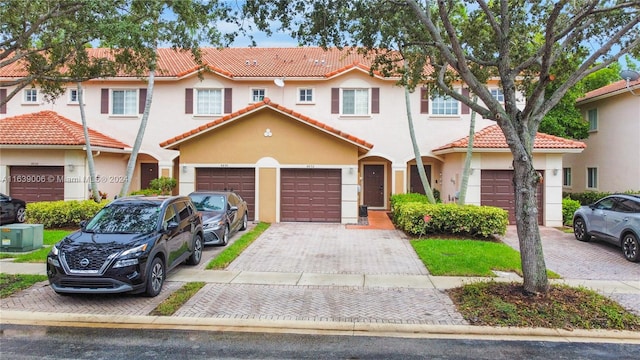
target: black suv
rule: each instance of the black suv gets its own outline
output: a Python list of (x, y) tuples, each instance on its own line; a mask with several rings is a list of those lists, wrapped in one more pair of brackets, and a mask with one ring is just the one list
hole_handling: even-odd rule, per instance
[(143, 292), (148, 296), (154, 297), (161, 291), (167, 272), (186, 260), (189, 265), (197, 265), (201, 260), (203, 245), (203, 233), (201, 217), (197, 212), (190, 198), (184, 196), (164, 197), (141, 197), (121, 198), (113, 201), (100, 210), (90, 221), (81, 224), (81, 229), (67, 236), (53, 247), (47, 258), (47, 273), (51, 286), (56, 293), (64, 294), (83, 293), (119, 293), (126, 292), (139, 293)]

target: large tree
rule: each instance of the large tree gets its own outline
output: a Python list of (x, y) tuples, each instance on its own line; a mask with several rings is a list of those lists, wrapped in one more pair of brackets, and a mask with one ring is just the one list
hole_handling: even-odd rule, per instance
[[(568, 90), (589, 74), (606, 67), (628, 52), (637, 51), (640, 43), (640, 2), (636, 0), (492, 0), (461, 1), (449, 0), (432, 1), (404, 0), (330, 0), (311, 2), (304, 0), (256, 0), (245, 3), (245, 15), (252, 16), (257, 27), (265, 30), (276, 19), (284, 30), (291, 30), (301, 43), (325, 46), (353, 46), (378, 53), (376, 65), (381, 70), (404, 71), (396, 53), (408, 46), (419, 50), (422, 61), (412, 53), (409, 87), (428, 81), (443, 94), (450, 96), (465, 104), (484, 118), (494, 120), (501, 127), (513, 157), (516, 219), (524, 279), (524, 291), (528, 293), (548, 292), (548, 282), (537, 220), (538, 216), (536, 188), (541, 179), (533, 164), (533, 142), (542, 119), (563, 97)], [(498, 79), (504, 94), (504, 103), (494, 98), (485, 84), (490, 77)], [(462, 82), (471, 90), (469, 96), (456, 91), (452, 84)], [(433, 67), (432, 74), (422, 71), (427, 64)], [(480, 101), (476, 103), (471, 99), (475, 95)]]

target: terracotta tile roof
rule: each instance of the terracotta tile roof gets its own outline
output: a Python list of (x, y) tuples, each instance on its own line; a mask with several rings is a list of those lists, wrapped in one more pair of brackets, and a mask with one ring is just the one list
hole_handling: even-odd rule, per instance
[[(52, 111), (41, 111), (41, 112), (26, 114), (5, 118), (0, 120), (0, 145), (85, 145), (84, 133), (82, 125), (64, 117)], [(91, 146), (119, 149), (131, 148), (130, 146), (124, 143), (89, 128), (89, 133)]]
[[(473, 145), (474, 149), (508, 149), (504, 134), (498, 125), (492, 125), (474, 133)], [(534, 142), (534, 149), (582, 149), (586, 148), (586, 144), (582, 142), (563, 138), (543, 133), (537, 133)], [(434, 152), (459, 148), (466, 149), (470, 141), (468, 136), (437, 148), (433, 150)]]
[(240, 118), (245, 114), (254, 112), (264, 108), (270, 108), (280, 112), (286, 114), (295, 119), (310, 126), (354, 144), (366, 150), (373, 149), (373, 144), (352, 135), (348, 134), (302, 114), (280, 105), (272, 102), (269, 98), (265, 98), (263, 101), (252, 104), (244, 108), (189, 131), (160, 143), (160, 147), (169, 148), (186, 139), (191, 138), (199, 134), (231, 122)]
[[(202, 48), (202, 60), (205, 68), (230, 78), (328, 78), (350, 70), (356, 67), (368, 72), (372, 64), (371, 58), (359, 53), (355, 50), (330, 48), (326, 50), (319, 47), (296, 47), (294, 48)], [(157, 50), (159, 55), (157, 77), (173, 78), (187, 76), (196, 73), (200, 67), (192, 58), (190, 52), (179, 51), (168, 48), (162, 48)], [(0, 77), (19, 77), (26, 75), (19, 62), (0, 68)], [(108, 48), (87, 49), (91, 56), (102, 57), (110, 57)], [(118, 76), (127, 77), (132, 75), (121, 74)], [(433, 71), (430, 67), (427, 71)]]
[[(616, 82), (602, 87), (586, 93), (584, 97), (577, 99), (576, 102), (578, 103), (593, 99), (603, 95), (610, 94), (621, 90), (628, 91), (626, 88), (626, 80), (621, 80)], [(629, 86), (636, 91), (640, 88), (640, 79), (634, 81), (630, 81)]]

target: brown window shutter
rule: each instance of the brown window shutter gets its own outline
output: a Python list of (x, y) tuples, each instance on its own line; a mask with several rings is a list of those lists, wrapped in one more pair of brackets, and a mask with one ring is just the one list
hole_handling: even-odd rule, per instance
[(193, 89), (191, 88), (186, 88), (185, 91), (185, 114), (193, 114)]
[(379, 102), (380, 93), (380, 89), (378, 88), (372, 88), (371, 91), (372, 94), (371, 111), (374, 114), (379, 114), (380, 110), (379, 111), (379, 106), (380, 100)]
[(225, 88), (224, 91), (224, 113), (228, 113), (227, 114), (232, 112), (232, 88)]
[(334, 114), (338, 114), (339, 112), (339, 106), (340, 102), (339, 95), (339, 88), (332, 88), (331, 91), (331, 113)]
[(424, 87), (420, 89), (420, 113), (423, 114), (428, 114), (429, 112), (429, 96), (428, 89)]
[(147, 89), (145, 88), (140, 88), (139, 91), (139, 114), (143, 114), (144, 112), (145, 105), (147, 94)]
[[(4, 101), (6, 99), (7, 95), (7, 89), (0, 89), (0, 103)], [(6, 103), (5, 103), (0, 106), (0, 114), (6, 114), (7, 112), (7, 108)]]
[(109, 112), (109, 89), (101, 89), (101, 114), (108, 114)]
[[(470, 110), (469, 106), (464, 103), (462, 103), (461, 113), (464, 114), (469, 114), (470, 112)], [(462, 91), (462, 95), (468, 98), (470, 93), (468, 88), (463, 88)]]

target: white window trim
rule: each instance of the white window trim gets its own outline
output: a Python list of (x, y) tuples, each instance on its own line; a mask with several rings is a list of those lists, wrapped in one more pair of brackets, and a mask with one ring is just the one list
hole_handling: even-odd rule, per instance
[[(371, 117), (372, 97), (372, 92), (371, 88), (359, 87), (347, 87), (343, 88), (340, 88), (339, 97), (339, 113), (340, 117), (350, 118), (354, 118)], [(368, 95), (367, 114), (345, 114), (343, 109), (344, 101), (344, 90), (367, 90)]]
[[(212, 87), (205, 88), (194, 88), (193, 101), (193, 117), (213, 117), (222, 116), (224, 113), (224, 101), (225, 93), (224, 88)], [(220, 113), (199, 113), (198, 108), (198, 92), (205, 90), (215, 90), (220, 91)]]
[[(70, 105), (79, 105), (78, 96), (78, 92), (77, 94), (78, 89), (76, 88), (68, 88), (67, 95), (67, 104)], [(72, 100), (72, 92), (76, 91), (76, 101)]]
[[(300, 87), (296, 89), (296, 104), (315, 104), (316, 97), (315, 95), (316, 93), (315, 88), (309, 87)], [(300, 91), (302, 90), (311, 90), (311, 96), (313, 98), (309, 101), (304, 101), (300, 100)]]
[[(109, 117), (118, 117), (125, 118), (138, 117), (138, 112), (139, 96), (140, 96), (138, 88), (111, 88), (109, 94)], [(114, 100), (114, 91), (131, 91), (135, 92), (136, 99), (135, 97), (134, 111), (133, 113), (115, 114), (113, 111), (115, 103)]]
[[(567, 188), (571, 188), (573, 183), (573, 172), (571, 167), (564, 167), (562, 170), (562, 183), (563, 187)], [(568, 184), (565, 184), (565, 178), (566, 180), (565, 174), (565, 170), (568, 170), (569, 175), (569, 179)]]
[[(30, 88), (28, 89), (23, 89), (22, 96), (22, 104), (25, 105), (40, 105), (41, 101), (40, 102), (41, 95), (39, 89), (35, 88)], [(35, 91), (36, 93), (36, 97), (35, 101), (27, 101), (26, 96), (27, 98), (27, 92), (30, 91)]]
[[(586, 119), (589, 127), (588, 132), (597, 132), (599, 127), (599, 118), (597, 108), (593, 108), (586, 111)], [(594, 111), (596, 115), (595, 116), (595, 128), (591, 129), (591, 124), (590, 115), (591, 111)]]
[[(434, 98), (430, 97), (429, 100), (429, 114), (431, 117), (448, 118), (460, 118), (461, 116), (461, 102), (454, 98), (449, 96), (452, 100), (457, 102), (457, 113), (455, 114), (438, 114), (434, 113), (435, 106), (434, 105)], [(448, 95), (438, 95), (438, 97), (443, 97)]]
[[(263, 101), (265, 97), (266, 98), (268, 97), (267, 90), (266, 88), (251, 88), (250, 91), (250, 103), (257, 103)], [(262, 100), (255, 100), (254, 97), (254, 91), (263, 91), (264, 95)]]
[[(502, 102), (506, 101), (504, 99), (504, 94), (502, 89), (498, 88), (493, 88), (489, 89), (492, 96), (496, 101)], [(499, 100), (496, 95), (500, 95), (501, 93), (502, 99), (503, 100)], [(493, 92), (493, 91), (497, 91), (497, 93), (495, 96)]]

